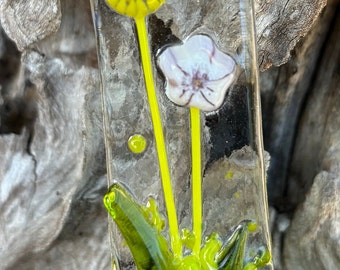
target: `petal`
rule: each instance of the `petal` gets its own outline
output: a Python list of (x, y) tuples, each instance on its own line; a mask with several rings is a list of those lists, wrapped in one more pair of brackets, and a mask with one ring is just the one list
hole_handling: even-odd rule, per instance
[[(164, 56), (164, 54), (171, 52), (173, 58), (175, 58), (176, 64), (178, 64), (181, 68), (189, 73), (198, 68), (210, 64), (210, 51), (214, 50), (212, 40), (208, 37), (204, 35), (197, 35), (191, 37), (184, 42), (184, 44), (178, 45), (168, 48), (162, 53), (160, 57)], [(169, 55), (166, 56), (169, 57)]]
[[(212, 39), (206, 35), (194, 35), (187, 40), (184, 45), (191, 55), (189, 58), (191, 63), (195, 62), (196, 69), (201, 69), (204, 73), (208, 74), (209, 79), (214, 80), (219, 79), (234, 71), (236, 64), (232, 57), (227, 54), (220, 51), (215, 45)], [(190, 63), (187, 60), (186, 64)], [(190, 70), (190, 67), (185, 69)], [(182, 64), (184, 66), (185, 64)]]
[(176, 47), (172, 47), (167, 49), (159, 56), (158, 62), (159, 66), (162, 71), (168, 82), (175, 85), (181, 85), (181, 84), (184, 79), (183, 79), (186, 75), (186, 71), (181, 68), (177, 62), (177, 58), (174, 56), (176, 55), (174, 51)]
[(198, 92), (192, 99), (190, 104), (190, 107), (194, 107), (198, 108), (203, 111), (213, 111), (219, 108), (216, 105), (212, 97), (214, 94), (209, 93), (205, 91), (200, 91), (202, 92)]
[(186, 91), (180, 86), (174, 86), (170, 84), (167, 84), (166, 87), (166, 94), (169, 99), (176, 104), (182, 106), (187, 105), (190, 98), (191, 93), (190, 91)]
[(235, 73), (232, 73), (219, 80), (207, 82), (205, 88), (197, 92), (192, 98), (190, 102), (189, 106), (195, 107), (208, 112), (216, 110), (221, 106), (224, 100), (225, 95), (230, 86), (234, 80), (235, 76)]
[(214, 91), (211, 91), (206, 94), (209, 100), (213, 103), (215, 108), (211, 107), (211, 109), (207, 110), (208, 109), (203, 109), (201, 110), (207, 111), (211, 111), (215, 110), (221, 106), (224, 100), (227, 91), (231, 85), (235, 78), (236, 73), (234, 72), (229, 74), (221, 79), (220, 80), (210, 81), (206, 84), (206, 88), (207, 88)]
[(233, 58), (226, 54), (218, 50), (216, 50), (211, 60), (212, 61), (211, 68), (209, 74), (209, 79), (212, 80), (216, 80), (221, 79), (229, 74), (234, 73), (236, 69), (236, 63)]

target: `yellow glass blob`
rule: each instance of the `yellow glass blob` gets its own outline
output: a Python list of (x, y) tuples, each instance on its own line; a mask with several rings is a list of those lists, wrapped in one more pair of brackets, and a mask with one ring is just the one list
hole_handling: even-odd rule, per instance
[(258, 226), (256, 222), (249, 222), (248, 225), (248, 231), (251, 232), (255, 232), (257, 230)]
[(233, 178), (234, 174), (232, 171), (228, 171), (225, 176), (225, 179), (228, 180)]
[(146, 148), (147, 144), (146, 140), (143, 135), (138, 134), (134, 134), (136, 135), (131, 136), (128, 141), (128, 146), (132, 153), (138, 154), (144, 152)]

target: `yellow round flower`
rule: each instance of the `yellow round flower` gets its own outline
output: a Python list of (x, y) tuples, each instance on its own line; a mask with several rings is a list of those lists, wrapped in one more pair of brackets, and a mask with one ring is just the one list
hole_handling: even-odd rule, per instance
[(106, 0), (106, 2), (110, 8), (111, 8), (118, 13), (124, 15), (134, 18), (141, 18), (146, 16), (156, 11), (165, 1), (166, 0)]

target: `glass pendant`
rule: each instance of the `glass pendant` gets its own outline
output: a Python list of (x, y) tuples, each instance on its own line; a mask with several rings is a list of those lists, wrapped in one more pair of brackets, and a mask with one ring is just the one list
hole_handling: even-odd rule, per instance
[(104, 204), (110, 215), (110, 231), (114, 269), (272, 269), (271, 261), (265, 174), (255, 38), (253, 0), (228, 1), (218, 0), (201, 1), (191, 0), (182, 1), (166, 0), (91, 0), (93, 18), (96, 32), (103, 105), (103, 117), (107, 164), (108, 190), (104, 197)]

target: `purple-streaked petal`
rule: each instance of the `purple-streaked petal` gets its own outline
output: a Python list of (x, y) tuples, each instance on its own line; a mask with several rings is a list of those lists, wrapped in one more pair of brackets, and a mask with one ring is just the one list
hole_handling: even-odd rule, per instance
[(211, 61), (212, 61), (209, 80), (215, 80), (220, 79), (231, 73), (234, 73), (236, 69), (236, 64), (234, 60), (229, 55), (225, 54), (218, 50), (216, 50), (215, 54)]
[[(224, 100), (225, 95), (227, 91), (235, 79), (236, 73), (234, 72), (235, 73), (231, 73), (228, 75), (219, 80), (211, 81), (207, 82), (206, 87), (207, 88), (211, 89), (215, 92), (212, 93), (219, 93), (215, 95), (213, 94), (208, 95), (210, 96), (212, 101), (218, 109), (221, 106)], [(209, 111), (216, 110), (216, 108), (211, 110)]]
[(190, 91), (186, 91), (180, 86), (176, 86), (168, 84), (166, 86), (166, 94), (169, 99), (173, 102), (178, 105), (183, 106), (187, 104), (189, 99), (192, 92)]
[(185, 74), (181, 68), (177, 63), (177, 61), (175, 57), (175, 53), (173, 52), (173, 48), (169, 48), (163, 52), (159, 57), (158, 62), (159, 66), (161, 69), (168, 82), (170, 81), (174, 84), (178, 84), (183, 80), (183, 76), (185, 76)]

